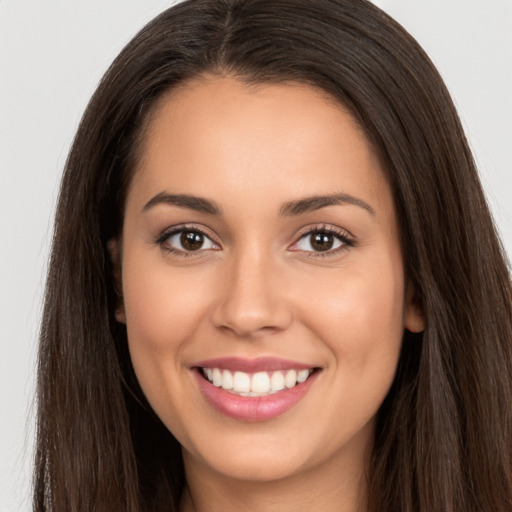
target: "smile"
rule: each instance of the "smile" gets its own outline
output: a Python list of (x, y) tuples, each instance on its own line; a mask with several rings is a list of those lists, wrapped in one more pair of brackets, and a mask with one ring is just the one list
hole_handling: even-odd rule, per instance
[(209, 368), (201, 368), (201, 372), (206, 379), (215, 386), (223, 389), (233, 394), (246, 397), (258, 397), (270, 395), (286, 389), (291, 389), (307, 380), (313, 371), (313, 369), (297, 369), (279, 370), (271, 372), (262, 371), (255, 373), (249, 373), (241, 371), (231, 371), (227, 369), (207, 367)]
[(219, 358), (200, 362), (191, 367), (204, 399), (218, 412), (225, 416), (238, 420), (253, 422), (270, 420), (279, 416), (290, 410), (304, 398), (317, 379), (321, 372), (322, 368), (301, 363), (275, 358), (261, 358), (253, 360), (234, 358)]

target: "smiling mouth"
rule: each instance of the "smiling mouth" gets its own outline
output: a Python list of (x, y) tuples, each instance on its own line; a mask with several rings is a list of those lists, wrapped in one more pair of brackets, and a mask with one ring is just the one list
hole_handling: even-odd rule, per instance
[(269, 372), (264, 371), (253, 373), (248, 373), (241, 371), (232, 371), (216, 367), (198, 367), (199, 371), (202, 376), (214, 386), (236, 395), (244, 397), (259, 397), (266, 396), (286, 390), (292, 389), (306, 381), (318, 368), (278, 370)]

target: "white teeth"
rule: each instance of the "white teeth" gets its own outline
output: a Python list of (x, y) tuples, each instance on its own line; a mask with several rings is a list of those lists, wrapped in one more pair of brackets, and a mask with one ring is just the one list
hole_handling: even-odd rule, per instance
[(287, 388), (291, 388), (295, 386), (297, 381), (297, 372), (294, 370), (288, 370), (284, 378), (284, 383)]
[(251, 385), (251, 379), (249, 374), (242, 372), (237, 371), (234, 375), (233, 384), (233, 389), (238, 392), (249, 392)]
[(307, 369), (299, 370), (292, 369), (285, 371), (263, 372), (259, 372), (252, 374), (239, 371), (233, 372), (225, 369), (217, 368), (203, 368), (203, 374), (214, 386), (222, 388), (236, 394), (253, 397), (260, 396), (265, 396), (282, 390), (286, 388), (289, 389), (306, 381), (312, 370)]
[(266, 372), (258, 372), (253, 375), (251, 381), (251, 391), (258, 393), (268, 393), (270, 390), (270, 378)]
[(309, 370), (302, 370), (298, 372), (297, 377), (297, 381), (298, 383), (302, 383), (308, 378), (309, 374)]
[(233, 388), (233, 377), (232, 373), (228, 370), (223, 370), (222, 375), (222, 388), (228, 390)]
[(220, 369), (216, 368), (214, 368), (213, 371), (212, 381), (214, 386), (219, 387), (221, 386), (222, 382), (222, 373)]
[(279, 371), (275, 371), (272, 375), (270, 379), (270, 386), (273, 392), (274, 391), (279, 391), (285, 388), (285, 382), (283, 373)]

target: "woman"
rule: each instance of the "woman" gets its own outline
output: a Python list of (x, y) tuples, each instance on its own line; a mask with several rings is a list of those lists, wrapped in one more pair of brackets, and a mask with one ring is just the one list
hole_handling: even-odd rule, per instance
[(251, 510), (427, 511), (508, 510), (512, 507), (511, 424), (511, 299), (509, 274), (458, 118), (442, 80), (417, 44), (379, 9), (364, 1), (225, 1), (186, 1), (165, 12), (143, 29), (112, 64), (86, 111), (68, 160), (59, 202), (41, 338), (35, 510), (213, 510), (239, 508)]

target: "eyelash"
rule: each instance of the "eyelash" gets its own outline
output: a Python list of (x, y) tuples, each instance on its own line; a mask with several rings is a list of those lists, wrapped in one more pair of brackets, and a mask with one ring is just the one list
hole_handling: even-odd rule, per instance
[[(291, 246), (297, 245), (301, 241), (314, 234), (325, 234), (337, 238), (341, 245), (337, 248), (324, 251), (302, 251), (308, 253), (308, 256), (313, 258), (334, 256), (356, 245), (354, 238), (345, 231), (329, 226), (324, 225), (309, 227), (302, 229)], [(199, 233), (216, 245), (220, 247), (218, 243), (213, 240), (211, 235), (207, 231), (196, 225), (180, 225), (172, 228), (163, 232), (155, 241), (162, 249), (171, 254), (183, 257), (188, 257), (193, 256), (195, 252), (199, 253), (206, 249), (200, 249), (193, 251), (182, 250), (166, 244), (170, 237), (185, 232)], [(298, 249), (290, 249), (297, 252), (302, 252)]]
[(335, 237), (341, 242), (340, 246), (334, 249), (330, 249), (325, 251), (308, 251), (308, 257), (315, 258), (332, 257), (341, 253), (356, 245), (354, 238), (345, 231), (332, 226), (320, 225), (318, 226), (309, 227), (302, 229), (293, 245), (297, 245), (301, 241), (314, 234), (326, 234)]
[(183, 257), (189, 257), (194, 255), (194, 252), (201, 252), (201, 249), (194, 251), (181, 250), (166, 244), (169, 238), (180, 233), (186, 232), (199, 233), (216, 245), (220, 245), (213, 241), (212, 236), (207, 231), (196, 225), (182, 225), (180, 226), (176, 226), (165, 231), (159, 236), (155, 242), (158, 245), (167, 252), (171, 254)]

